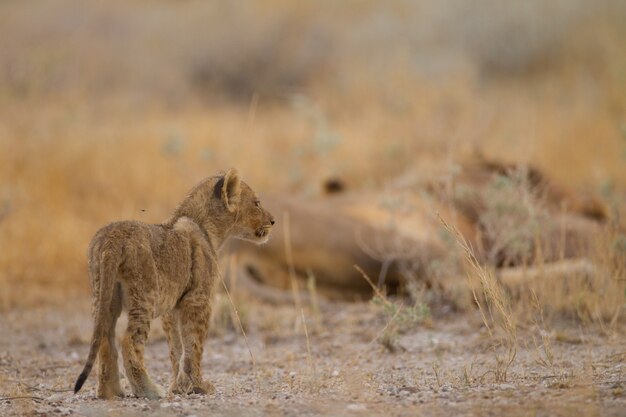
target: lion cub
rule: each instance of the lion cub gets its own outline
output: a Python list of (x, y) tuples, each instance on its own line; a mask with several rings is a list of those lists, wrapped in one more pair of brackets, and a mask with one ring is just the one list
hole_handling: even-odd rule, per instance
[(88, 258), (90, 279), (94, 300), (94, 329), (89, 353), (86, 364), (75, 385), (74, 392), (78, 392), (89, 375), (97, 355), (99, 366), (98, 398), (107, 398), (124, 395), (120, 385), (115, 342), (115, 326), (123, 308), (128, 311), (128, 324), (122, 343), (123, 363), (133, 394), (139, 397), (157, 398), (163, 395), (149, 377), (144, 366), (143, 353), (152, 318), (161, 317), (169, 345), (173, 376), (170, 390), (174, 393), (207, 393), (215, 391), (213, 386), (201, 378), (201, 364), (203, 343), (208, 331), (213, 285), (218, 275), (217, 252), (230, 236), (259, 244), (267, 242), (274, 220), (272, 215), (262, 207), (253, 190), (239, 179), (237, 172), (231, 168), (225, 175), (208, 178), (196, 186), (182, 202), (167, 222), (155, 225), (132, 221), (115, 222), (100, 229), (91, 241)]

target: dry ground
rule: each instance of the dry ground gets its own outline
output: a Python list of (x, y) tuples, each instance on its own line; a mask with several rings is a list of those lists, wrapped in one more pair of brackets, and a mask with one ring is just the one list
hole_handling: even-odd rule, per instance
[[(555, 312), (545, 321), (520, 319), (515, 329), (517, 353), (504, 381), (492, 346), (502, 335), (489, 336), (476, 310), (454, 313), (435, 310), (431, 319), (404, 328), (393, 354), (380, 341), (390, 317), (371, 303), (324, 304), (316, 314), (315, 309), (265, 305), (252, 296), (235, 298), (247, 330), (250, 350), (235, 326), (217, 320), (205, 353), (205, 373), (216, 384), (217, 394), (205, 397), (173, 397), (154, 402), (131, 398), (107, 402), (95, 400), (95, 371), (79, 395), (69, 392), (86, 358), (91, 328), (85, 248), (96, 230), (107, 222), (122, 219), (162, 222), (194, 182), (235, 165), (255, 190), (307, 197), (318, 193), (321, 181), (334, 176), (344, 179), (352, 191), (382, 189), (393, 179), (429, 175), (433, 168), (456, 168), (454, 161), (476, 149), (503, 161), (530, 162), (576, 192), (600, 194), (618, 221), (626, 218), (626, 70), (623, 0), (571, 1), (453, 1), (355, 0), (340, 2), (289, 2), (282, 0), (227, 2), (145, 2), (46, 0), (31, 2), (6, 0), (0, 5), (0, 415), (279, 415), (588, 415), (626, 415), (623, 277), (626, 242), (621, 236), (607, 253), (622, 251), (620, 268), (605, 260), (619, 291), (592, 284), (588, 292), (543, 293)], [(166, 344), (157, 324), (147, 350), (147, 363), (154, 378), (165, 388), (170, 374)], [(518, 307), (521, 318), (537, 315), (531, 302)], [(223, 317), (229, 317), (230, 305), (221, 298)], [(301, 316), (307, 318), (308, 344)]]
[[(73, 306), (59, 309), (41, 308), (4, 313), (0, 321), (0, 397), (0, 412), (3, 416), (26, 415), (134, 416), (271, 415), (448, 415), (552, 415), (621, 416), (626, 411), (626, 368), (623, 363), (626, 355), (623, 325), (612, 331), (564, 324), (551, 330), (530, 328), (520, 330), (518, 354), (505, 381), (494, 382), (494, 358), (489, 337), (477, 314), (437, 314), (400, 335), (398, 351), (391, 353), (377, 340), (387, 321), (376, 306), (370, 303), (341, 303), (324, 305), (318, 317), (306, 311), (308, 343), (300, 317), (292, 306), (271, 306), (249, 301), (245, 306), (250, 352), (244, 338), (231, 329), (215, 333), (207, 340), (204, 358), (204, 372), (215, 384), (217, 393), (209, 396), (170, 396), (156, 402), (130, 397), (121, 400), (105, 401), (95, 399), (95, 370), (81, 393), (75, 395), (69, 390), (81, 368), (88, 349), (91, 326), (88, 302), (73, 300)], [(146, 352), (149, 372), (165, 388), (170, 374), (167, 346), (159, 325), (155, 325)], [(250, 351), (256, 361), (252, 365)], [(125, 390), (130, 391), (123, 378)]]

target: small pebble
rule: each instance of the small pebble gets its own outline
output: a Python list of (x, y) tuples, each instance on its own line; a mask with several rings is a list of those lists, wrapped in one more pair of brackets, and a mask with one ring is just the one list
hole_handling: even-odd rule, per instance
[(367, 410), (367, 406), (364, 404), (356, 403), (352, 403), (354, 404), (348, 404), (346, 408), (351, 411), (363, 411)]

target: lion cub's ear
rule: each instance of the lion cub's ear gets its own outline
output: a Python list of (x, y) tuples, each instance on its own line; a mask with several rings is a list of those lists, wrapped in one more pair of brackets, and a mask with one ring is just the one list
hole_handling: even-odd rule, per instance
[(223, 181), (221, 192), (221, 196), (222, 200), (227, 208), (230, 212), (234, 212), (240, 200), (241, 187), (240, 186), (240, 179), (236, 169), (230, 168), (224, 176)]

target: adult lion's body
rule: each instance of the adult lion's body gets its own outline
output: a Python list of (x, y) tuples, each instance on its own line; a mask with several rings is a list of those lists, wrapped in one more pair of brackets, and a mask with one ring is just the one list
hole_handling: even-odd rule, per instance
[(94, 298), (94, 332), (87, 362), (75, 385), (75, 393), (82, 387), (98, 355), (99, 365), (98, 397), (105, 398), (123, 395), (119, 382), (115, 341), (115, 324), (123, 308), (128, 311), (128, 326), (122, 344), (125, 371), (133, 392), (136, 396), (153, 398), (161, 396), (160, 391), (148, 377), (143, 362), (143, 347), (148, 335), (151, 319), (161, 316), (169, 344), (173, 373), (171, 391), (178, 393), (207, 393), (213, 389), (210, 383), (203, 381), (200, 372), (202, 345), (208, 329), (213, 285), (218, 273), (216, 258), (219, 249), (230, 236), (258, 242), (266, 241), (274, 219), (261, 207), (253, 191), (231, 170), (223, 177), (213, 177), (199, 184), (182, 203), (168, 222), (155, 225), (132, 221), (115, 222), (100, 229), (93, 238), (89, 250), (89, 269)]
[(371, 286), (353, 265), (357, 265), (370, 277), (389, 290), (416, 283), (422, 288), (432, 289), (445, 296), (449, 287), (453, 293), (450, 298), (457, 298), (457, 289), (466, 283), (463, 259), (454, 238), (443, 227), (440, 218), (456, 228), (473, 249), (479, 259), (501, 268), (526, 266), (535, 262), (541, 264), (585, 257), (590, 254), (607, 216), (600, 200), (573, 193), (551, 180), (539, 170), (481, 160), (465, 162), (452, 178), (449, 172), (433, 173), (431, 177), (408, 176), (409, 180), (400, 178), (396, 185), (383, 191), (335, 193), (330, 196), (306, 199), (280, 195), (268, 196), (267, 205), (273, 213), (288, 214), (289, 222), (285, 221), (275, 230), (276, 238), (263, 247), (240, 247), (237, 264), (239, 276), (256, 292), (276, 301), (285, 299), (280, 292), (271, 291), (272, 287), (289, 291), (295, 278), (304, 289), (313, 276), (317, 291), (333, 299), (358, 299), (371, 297)]

